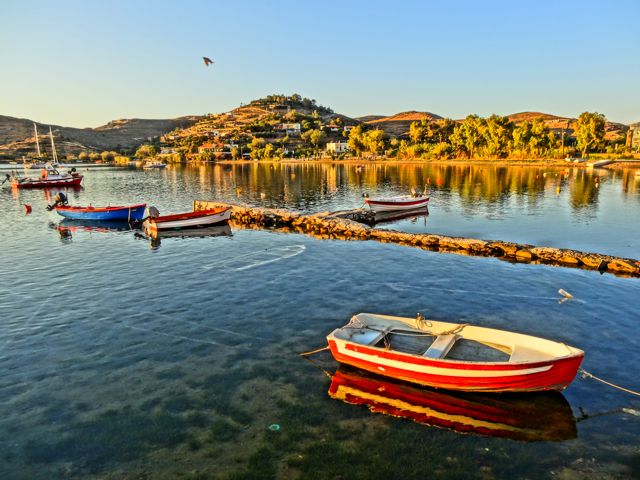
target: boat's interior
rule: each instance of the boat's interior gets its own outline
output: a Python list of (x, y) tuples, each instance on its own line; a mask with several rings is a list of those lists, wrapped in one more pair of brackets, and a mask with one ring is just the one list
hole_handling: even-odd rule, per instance
[(336, 337), (353, 343), (436, 359), (442, 359), (475, 362), (508, 362), (512, 363), (542, 361), (574, 354), (581, 354), (580, 350), (561, 343), (524, 334), (470, 325), (427, 320), (420, 316), (415, 319), (374, 314), (361, 313), (353, 317), (348, 325), (335, 331)]
[(435, 359), (443, 359), (467, 361), (496, 362), (506, 362), (510, 360), (511, 353), (507, 347), (500, 347), (462, 338), (455, 334), (448, 334), (435, 336), (426, 334), (416, 334), (416, 332), (397, 330), (393, 330), (387, 333), (378, 333), (375, 343), (371, 343), (373, 346)]
[(462, 337), (457, 334), (432, 335), (411, 330), (396, 329), (382, 330), (367, 328), (350, 329), (348, 340), (355, 343), (436, 359), (484, 362), (509, 362), (513, 363), (523, 361), (541, 360), (550, 356), (537, 350), (524, 347), (519, 345), (515, 347), (490, 343)]

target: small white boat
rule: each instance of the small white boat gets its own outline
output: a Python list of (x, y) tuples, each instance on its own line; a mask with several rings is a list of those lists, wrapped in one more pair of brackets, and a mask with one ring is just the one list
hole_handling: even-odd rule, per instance
[(414, 210), (427, 207), (430, 197), (422, 195), (404, 195), (402, 196), (368, 198), (366, 198), (365, 202), (373, 212), (382, 212), (408, 210)]
[(144, 164), (143, 169), (161, 169), (166, 168), (167, 165), (165, 163), (159, 162), (150, 162), (152, 163), (148, 163)]
[(231, 207), (225, 207), (161, 216), (157, 215), (158, 211), (155, 207), (149, 207), (149, 217), (144, 221), (144, 228), (148, 235), (156, 235), (159, 231), (206, 227), (227, 223), (230, 218), (231, 212)]
[(490, 392), (526, 392), (550, 390), (563, 390), (573, 381), (584, 356), (583, 351), (563, 343), (518, 333), (469, 325), (427, 320), (420, 315), (415, 318), (408, 318), (366, 313), (361, 313), (354, 316), (347, 325), (334, 330), (327, 338), (331, 352), (336, 361), (378, 374), (431, 387), (465, 391)]

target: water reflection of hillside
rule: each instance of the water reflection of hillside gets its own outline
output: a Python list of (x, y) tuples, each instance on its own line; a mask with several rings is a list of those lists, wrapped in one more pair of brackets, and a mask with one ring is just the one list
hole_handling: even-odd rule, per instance
[(512, 203), (532, 209), (539, 207), (544, 198), (558, 196), (567, 192), (570, 207), (575, 210), (595, 207), (598, 202), (600, 187), (603, 183), (613, 180), (622, 185), (622, 194), (638, 196), (638, 184), (633, 172), (536, 167), (510, 167), (460, 165), (369, 164), (282, 163), (244, 163), (236, 164), (189, 166), (184, 168), (187, 177), (197, 181), (204, 191), (211, 187), (217, 192), (223, 192), (245, 201), (257, 201), (271, 205), (310, 210), (336, 197), (352, 197), (355, 208), (363, 193), (406, 193), (412, 188), (422, 190), (425, 186), (433, 194), (437, 193), (443, 200), (455, 197), (466, 214), (472, 214), (481, 206), (496, 215)]

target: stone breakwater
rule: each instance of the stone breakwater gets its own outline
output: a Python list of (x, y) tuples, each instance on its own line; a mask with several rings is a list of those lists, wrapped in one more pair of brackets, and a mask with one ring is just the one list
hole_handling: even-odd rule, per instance
[(371, 213), (363, 210), (336, 212), (324, 212), (313, 214), (303, 214), (281, 209), (272, 209), (200, 200), (195, 200), (193, 210), (199, 210), (224, 206), (232, 207), (231, 221), (236, 225), (251, 228), (269, 228), (309, 234), (322, 239), (357, 240), (374, 240), (385, 243), (393, 243), (431, 250), (464, 255), (494, 257), (509, 261), (525, 263), (537, 263), (594, 270), (605, 272), (621, 276), (640, 277), (640, 261), (632, 259), (566, 249), (536, 246), (496, 240), (485, 240), (460, 237), (452, 237), (426, 233), (420, 234), (395, 231), (371, 227), (367, 224), (372, 222)]

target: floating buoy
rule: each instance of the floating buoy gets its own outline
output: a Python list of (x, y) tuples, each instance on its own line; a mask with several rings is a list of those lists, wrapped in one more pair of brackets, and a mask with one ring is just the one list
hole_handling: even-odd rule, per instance
[(25, 213), (28, 214), (30, 214), (32, 211), (32, 207), (28, 204), (24, 204), (25, 209)]

